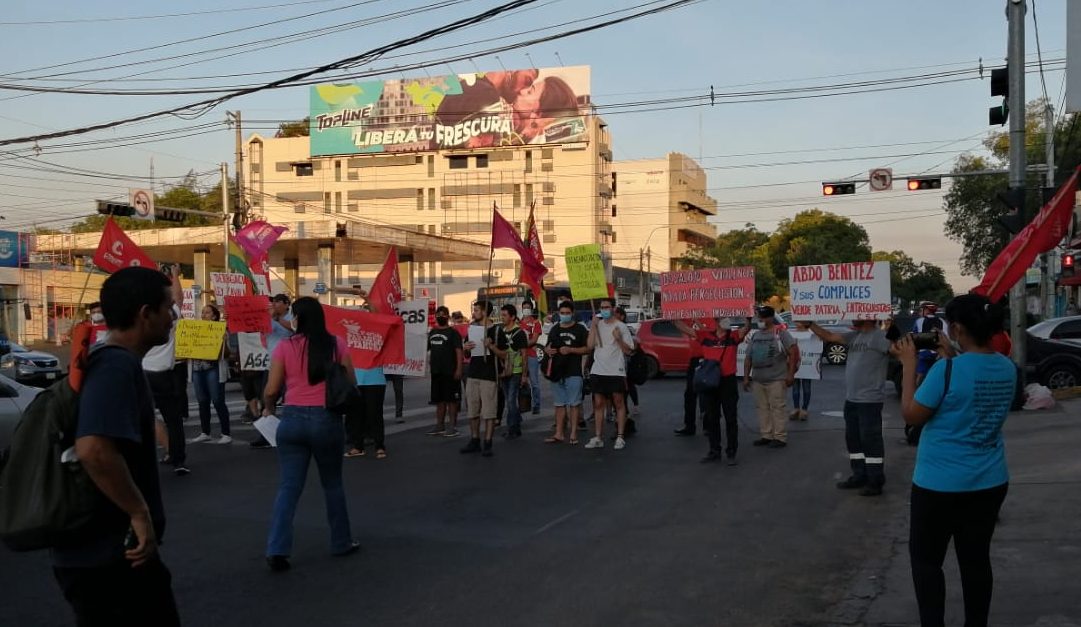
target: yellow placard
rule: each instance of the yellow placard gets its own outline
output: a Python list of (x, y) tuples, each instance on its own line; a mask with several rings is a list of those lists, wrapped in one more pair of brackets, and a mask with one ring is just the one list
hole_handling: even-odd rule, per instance
[(609, 297), (605, 270), (601, 255), (601, 246), (597, 244), (587, 244), (565, 248), (565, 262), (569, 279), (572, 298), (577, 301), (605, 298)]
[(179, 359), (197, 359), (213, 361), (219, 358), (226, 329), (226, 322), (180, 319), (177, 324), (175, 332), (175, 357)]

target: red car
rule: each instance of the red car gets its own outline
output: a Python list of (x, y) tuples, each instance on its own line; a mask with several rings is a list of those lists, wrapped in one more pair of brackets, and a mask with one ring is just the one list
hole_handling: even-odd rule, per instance
[(678, 330), (672, 320), (662, 319), (643, 320), (636, 336), (643, 352), (648, 356), (649, 371), (650, 377), (662, 376), (667, 372), (686, 373), (688, 363), (690, 359), (690, 345), (689, 338)]

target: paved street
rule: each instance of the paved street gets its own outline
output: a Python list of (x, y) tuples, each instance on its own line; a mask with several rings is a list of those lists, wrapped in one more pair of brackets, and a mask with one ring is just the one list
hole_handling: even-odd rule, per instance
[[(327, 531), (314, 468), (297, 517), (297, 539), (291, 573), (272, 574), (261, 559), (278, 471), (273, 451), (249, 451), (246, 446), (191, 445), (191, 477), (162, 476), (169, 523), (164, 554), (174, 574), (175, 589), (186, 625), (210, 625), (746, 625), (912, 624), (914, 613), (905, 552), (907, 487), (914, 451), (902, 445), (896, 399), (887, 402), (887, 493), (873, 500), (837, 491), (832, 485), (847, 466), (839, 417), (842, 369), (826, 367), (826, 380), (815, 386), (811, 421), (794, 425), (787, 450), (750, 448), (754, 416), (749, 394), (741, 399), (741, 454), (738, 468), (696, 463), (706, 449), (704, 437), (674, 438), (670, 430), (678, 425), (683, 381), (673, 377), (644, 385), (641, 431), (622, 452), (543, 445), (551, 410), (527, 419), (526, 438), (510, 443), (497, 442), (494, 459), (462, 458), (456, 451), (464, 442), (426, 437), (420, 427), (430, 425), (424, 382), (407, 382), (406, 423), (388, 421), (390, 458), (346, 460), (346, 481), (355, 536), (365, 544), (362, 555), (341, 559), (327, 555)], [(70, 619), (51, 579), (46, 555), (4, 554), (0, 564), (1, 625), (61, 625)], [(1014, 503), (1023, 503), (1024, 486), (1012, 489), (1005, 518), (1010, 525)], [(1011, 624), (1031, 624), (1037, 615), (1014, 609)], [(999, 565), (1000, 581), (1011, 582), (1009, 554)], [(1017, 605), (1000, 593), (995, 608)], [(243, 440), (246, 428), (234, 425)]]

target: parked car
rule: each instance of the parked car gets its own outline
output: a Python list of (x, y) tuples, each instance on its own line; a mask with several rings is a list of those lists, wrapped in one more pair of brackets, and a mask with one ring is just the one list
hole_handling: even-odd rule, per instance
[(668, 372), (676, 372), (685, 373), (690, 357), (690, 347), (686, 336), (681, 333), (672, 320), (666, 319), (653, 319), (643, 321), (638, 329), (637, 338), (641, 348), (647, 357), (648, 369), (650, 378), (662, 376)]
[(1069, 316), (1045, 320), (1027, 329), (1026, 372), (1029, 377), (1052, 389), (1081, 386), (1081, 316)]
[(12, 341), (10, 345), (10, 352), (0, 358), (0, 371), (17, 382), (32, 385), (48, 385), (64, 376), (59, 359), (54, 355), (39, 351), (33, 351)]
[(6, 376), (0, 375), (0, 452), (10, 445), (13, 432), (25, 409), (41, 389), (20, 384)]

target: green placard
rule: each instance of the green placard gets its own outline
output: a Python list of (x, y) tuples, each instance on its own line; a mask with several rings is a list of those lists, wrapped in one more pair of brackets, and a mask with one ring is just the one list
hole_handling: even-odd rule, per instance
[(597, 244), (587, 244), (566, 248), (565, 253), (565, 262), (569, 278), (572, 298), (577, 301), (606, 298), (609, 296), (604, 265), (601, 256), (601, 246)]

